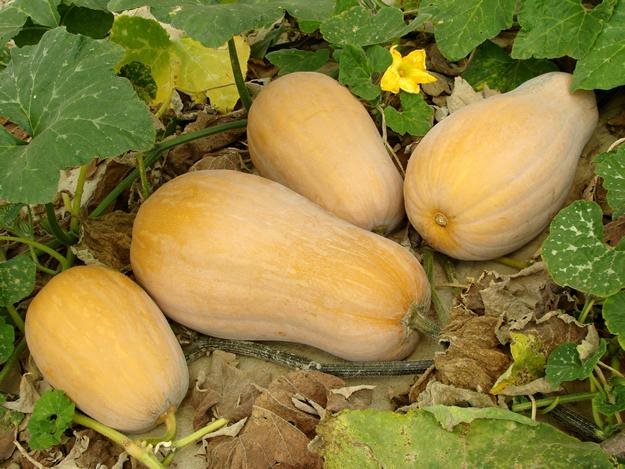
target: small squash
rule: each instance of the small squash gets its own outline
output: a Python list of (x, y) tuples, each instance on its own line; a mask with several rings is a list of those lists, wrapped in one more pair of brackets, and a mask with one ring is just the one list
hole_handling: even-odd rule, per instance
[(410, 326), (413, 315), (428, 308), (430, 289), (422, 267), (410, 252), (394, 242), (341, 220), (305, 198), (278, 183), (254, 175), (225, 170), (205, 170), (185, 174), (166, 183), (142, 204), (134, 223), (131, 247), (131, 262), (136, 277), (169, 317), (193, 329), (221, 338), (289, 341), (308, 344), (349, 360), (371, 360), (400, 359), (411, 353), (417, 342), (417, 334)]
[(29, 306), (26, 317), (26, 340), (33, 358), (43, 376), (53, 387), (63, 390), (83, 412), (104, 424), (122, 431), (133, 432), (145, 431), (155, 426), (166, 413), (175, 409), (186, 394), (189, 380), (186, 362), (179, 344), (164, 316), (157, 306), (139, 286), (123, 274), (108, 268), (97, 266), (77, 266), (69, 269), (53, 277), (34, 298)]
[(457, 259), (470, 260), (488, 260), (510, 253), (536, 237), (546, 226), (565, 201), (572, 184), (578, 160), (597, 123), (598, 115), (594, 94), (589, 91), (570, 92), (572, 75), (560, 72), (552, 72), (532, 79), (512, 91), (466, 106), (434, 126), (417, 146), (410, 157), (404, 187), (406, 209), (410, 222), (426, 241), (436, 249)]
[(362, 228), (379, 232), (390, 232), (404, 217), (402, 179), (387, 152), (375, 125), (365, 108), (347, 89), (328, 76), (318, 72), (296, 72), (281, 77), (268, 84), (256, 97), (249, 112), (247, 131), (250, 157), (261, 175), (287, 186), (338, 216)]

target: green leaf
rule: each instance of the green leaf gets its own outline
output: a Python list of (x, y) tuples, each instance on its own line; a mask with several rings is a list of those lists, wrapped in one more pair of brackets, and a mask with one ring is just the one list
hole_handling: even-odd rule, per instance
[(605, 299), (602, 308), (602, 314), (608, 329), (612, 334), (616, 335), (622, 348), (625, 348), (625, 291), (621, 291)]
[(348, 45), (340, 50), (340, 54), (334, 54), (338, 58), (339, 66), (339, 81), (350, 88), (353, 93), (366, 100), (374, 100), (380, 96), (381, 91), (379, 86), (372, 83), (371, 78), (373, 71), (363, 47)]
[(99, 10), (107, 12), (109, 11), (108, 6), (109, 0), (63, 0), (64, 4), (74, 5), (78, 7), (82, 7), (87, 8), (94, 10)]
[(144, 102), (148, 103), (156, 97), (158, 86), (151, 74), (151, 68), (149, 66), (137, 61), (132, 61), (122, 66), (118, 75), (129, 79), (138, 95)]
[(587, 54), (580, 58), (576, 66), (572, 85), (573, 89), (610, 89), (625, 84), (625, 76), (620, 65), (625, 63), (625, 41), (623, 40), (625, 28), (625, 1), (619, 0), (614, 9), (614, 13), (601, 32)]
[(293, 49), (284, 49), (268, 53), (266, 57), (271, 63), (279, 68), (278, 76), (299, 71), (316, 71), (328, 62), (330, 54), (328, 49), (321, 49), (314, 51), (308, 51)]
[(0, 363), (3, 363), (7, 361), (13, 352), (14, 348), (15, 334), (14, 327), (10, 324), (6, 324), (4, 317), (0, 317)]
[(595, 171), (603, 180), (603, 186), (607, 191), (607, 201), (613, 211), (612, 216), (613, 219), (619, 218), (621, 215), (625, 215), (625, 147), (621, 145), (612, 151), (598, 155), (594, 160), (596, 167)]
[(60, 15), (58, 11), (60, 0), (15, 0), (14, 5), (32, 19), (33, 23), (51, 28), (59, 26), (60, 22)]
[(558, 70), (557, 66), (551, 61), (541, 59), (517, 60), (513, 59), (501, 48), (489, 40), (478, 47), (469, 64), (461, 76), (476, 89), (481, 90), (486, 84), (491, 89), (495, 89), (504, 92), (510, 91), (530, 79), (541, 74)]
[(538, 335), (510, 331), (510, 336), (512, 340), (510, 348), (513, 362), (510, 366), (498, 379), (490, 391), (493, 394), (498, 394), (504, 392), (509, 385), (519, 386), (530, 383), (530, 382), (543, 376), (547, 358), (543, 348), (544, 344)]
[(432, 15), (436, 41), (440, 50), (449, 60), (456, 61), (462, 59), (485, 40), (495, 37), (500, 31), (511, 27), (515, 8), (516, 0), (487, 0), (469, 1), (447, 0), (430, 0), (428, 4), (422, 6), (419, 13)]
[(412, 94), (401, 91), (400, 99), (402, 110), (401, 112), (390, 106), (384, 107), (385, 124), (395, 132), (402, 135), (407, 133), (413, 136), (421, 136), (425, 135), (432, 125), (433, 110), (424, 100), (422, 94)]
[(545, 375), (548, 382), (554, 386), (559, 386), (562, 382), (585, 379), (589, 377), (598, 362), (607, 350), (607, 345), (605, 340), (601, 339), (598, 349), (590, 354), (586, 359), (582, 360), (579, 353), (578, 348), (574, 343), (564, 343), (555, 348), (549, 355), (545, 369)]
[(26, 131), (33, 138), (29, 144), (0, 148), (0, 198), (13, 202), (40, 203), (52, 200), (57, 188), (59, 170), (87, 163), (95, 157), (104, 158), (116, 156), (131, 149), (137, 150), (150, 148), (155, 140), (155, 130), (149, 109), (136, 95), (128, 81), (114, 75), (113, 66), (121, 59), (122, 49), (108, 41), (97, 41), (86, 37), (69, 34), (63, 28), (57, 28), (46, 33), (38, 45), (11, 50), (12, 59), (8, 67), (0, 73), (0, 113)]
[(232, 37), (250, 30), (269, 26), (282, 17), (286, 10), (298, 20), (319, 21), (331, 15), (334, 7), (334, 0), (308, 0), (304, 2), (300, 0), (248, 0), (244, 2), (236, 3), (217, 4), (212, 0), (196, 0), (184, 2), (177, 0), (154, 0), (150, 1), (124, 0), (112, 0), (108, 5), (111, 11), (120, 11), (147, 5), (151, 7), (151, 12), (159, 21), (171, 24), (175, 27), (183, 30), (191, 37), (212, 48), (219, 47)]
[(324, 21), (320, 26), (320, 30), (325, 40), (332, 44), (362, 46), (385, 43), (401, 36), (407, 32), (402, 11), (392, 7), (382, 7), (376, 13), (368, 8), (358, 5), (342, 12)]
[[(8, 64), (10, 59), (10, 55), (9, 48), (6, 46), (0, 46), (0, 71), (4, 69)], [(1, 136), (0, 139), (2, 138)]]
[[(447, 408), (438, 405), (438, 409), (428, 408), (403, 414), (372, 409), (344, 411), (335, 416), (326, 417), (317, 427), (318, 443), (315, 448), (323, 456), (325, 469), (362, 468), (390, 468), (487, 467), (491, 468), (540, 467), (554, 469), (576, 467), (613, 468), (612, 459), (597, 444), (580, 441), (545, 423), (538, 423), (520, 415), (503, 409)], [(468, 422), (459, 424), (451, 431), (445, 430), (432, 413), (454, 414), (458, 420)]]
[(25, 23), (28, 18), (28, 14), (15, 6), (15, 4), (10, 5), (1, 9), (0, 10), (0, 44), (4, 45), (6, 42), (17, 34)]
[[(150, 68), (150, 73), (157, 86), (156, 94), (151, 104), (168, 107), (174, 90), (178, 89), (192, 96), (207, 93), (211, 99), (211, 103), (216, 109), (227, 111), (235, 105), (239, 97), (234, 81), (227, 48), (211, 49), (205, 47), (199, 42), (187, 37), (171, 40), (167, 32), (157, 21), (140, 17), (118, 16), (114, 23), (110, 39), (124, 47), (127, 52), (118, 66), (122, 67), (127, 64), (134, 62), (142, 63)], [(235, 42), (243, 76), (247, 71), (247, 62), (249, 55), (249, 45), (237, 35)]]
[(105, 38), (108, 34), (113, 24), (114, 17), (112, 13), (98, 9), (80, 7), (76, 6), (70, 8), (65, 8), (61, 10), (64, 14), (63, 19), (63, 23), (66, 27), (68, 32), (76, 34), (82, 34), (97, 39)]
[(74, 403), (60, 390), (49, 390), (42, 394), (35, 404), (34, 410), (28, 423), (28, 429), (30, 434), (29, 447), (34, 450), (41, 449), (45, 449), (60, 443), (62, 434), (70, 427), (74, 415), (75, 407)]
[(365, 51), (371, 70), (375, 73), (383, 73), (392, 63), (392, 57), (390, 53), (389, 49), (378, 45), (372, 45), (374, 46), (367, 47)]
[(599, 393), (593, 400), (593, 402), (598, 411), (605, 415), (610, 415), (625, 410), (625, 384), (622, 379), (612, 379), (607, 389), (607, 394)]
[(36, 277), (36, 266), (32, 259), (27, 255), (23, 254), (10, 259), (6, 261), (0, 262), (0, 306), (5, 306), (12, 305), (17, 302), (30, 295), (34, 289)]
[(561, 210), (551, 223), (549, 237), (543, 242), (542, 255), (551, 276), (558, 285), (571, 287), (583, 292), (601, 297), (607, 297), (621, 290), (625, 285), (625, 244), (612, 248), (603, 242), (602, 211), (598, 205), (590, 201), (580, 200)]
[(586, 7), (578, 0), (525, 0), (519, 13), (518, 18), (521, 28), (515, 39), (511, 55), (516, 59), (539, 58), (553, 58), (568, 56), (578, 59), (583, 56), (590, 50), (606, 22), (612, 14), (616, 0), (603, 0), (601, 4), (591, 9)]

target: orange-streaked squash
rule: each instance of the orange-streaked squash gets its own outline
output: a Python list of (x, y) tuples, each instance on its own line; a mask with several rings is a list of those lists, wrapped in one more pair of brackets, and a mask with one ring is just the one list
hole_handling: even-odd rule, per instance
[(344, 87), (327, 75), (315, 72), (296, 72), (281, 77), (268, 84), (256, 97), (249, 112), (247, 132), (250, 155), (255, 166), (261, 175), (285, 185), (340, 217), (362, 228), (379, 232), (390, 232), (404, 217), (402, 179), (386, 150), (375, 124), (362, 104)]
[(302, 196), (275, 182), (253, 175), (227, 170), (208, 170), (188, 173), (166, 183), (142, 204), (134, 223), (131, 250), (131, 262), (136, 277), (168, 316), (193, 329), (221, 338), (288, 341), (308, 344), (349, 360), (379, 360), (402, 359), (414, 350), (419, 335), (410, 327), (413, 315), (429, 306), (429, 285), (421, 265), (409, 251), (394, 242), (341, 220)]
[(572, 184), (578, 160), (597, 123), (598, 115), (594, 94), (589, 91), (570, 92), (572, 75), (560, 72), (552, 72), (532, 79), (512, 91), (466, 106), (434, 126), (417, 146), (410, 157), (404, 187), (406, 210), (411, 223), (427, 242), (436, 249), (454, 258), (466, 260), (488, 260), (510, 253), (536, 237), (546, 226), (565, 201)]
[(145, 431), (155, 426), (166, 413), (176, 408), (185, 396), (189, 384), (188, 370), (182, 350), (165, 317), (151, 298), (133, 281), (119, 272), (101, 266), (77, 266), (69, 269), (55, 276), (40, 290), (29, 306), (26, 317), (26, 340), (33, 358), (43, 376), (53, 387), (63, 390), (83, 412), (104, 424), (122, 431), (135, 432)]

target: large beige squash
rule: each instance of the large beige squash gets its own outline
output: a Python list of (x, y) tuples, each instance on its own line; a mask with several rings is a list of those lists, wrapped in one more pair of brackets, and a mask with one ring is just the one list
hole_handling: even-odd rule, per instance
[(96, 266), (81, 266), (71, 268), (53, 277), (34, 298), (29, 307), (26, 318), (26, 340), (32, 356), (43, 376), (53, 387), (63, 390), (83, 412), (104, 424), (122, 431), (134, 432), (147, 430), (155, 426), (166, 412), (174, 410), (185, 396), (189, 384), (188, 369), (181, 348), (164, 316), (157, 306), (139, 286), (123, 274), (108, 268)]
[(349, 91), (335, 80), (323, 74), (314, 72), (297, 72), (278, 78), (265, 87), (255, 99), (249, 113), (247, 131), (250, 155), (255, 166), (261, 175), (287, 186), (340, 217), (364, 229), (385, 232), (391, 231), (404, 217), (402, 179), (385, 148), (377, 128), (365, 108)]
[(598, 115), (594, 94), (588, 91), (570, 92), (571, 74), (554, 72), (536, 77), (510, 92), (468, 105), (434, 126), (416, 147), (409, 161), (404, 188), (406, 210), (410, 221), (423, 238), (436, 249), (455, 258), (466, 260), (488, 260), (510, 253), (536, 237), (546, 226), (565, 201), (572, 184), (578, 160), (597, 123)]
[(167, 315), (180, 323), (207, 334), (224, 338), (290, 341), (312, 345), (349, 360), (378, 360), (403, 358), (412, 352), (417, 342), (417, 333), (409, 327), (414, 314), (428, 308), (430, 290), (424, 271), (413, 255), (396, 243), (343, 221), (286, 187), (258, 176), (225, 170), (209, 170), (185, 174), (165, 184), (141, 205), (134, 224), (131, 251), (131, 261), (135, 275)]

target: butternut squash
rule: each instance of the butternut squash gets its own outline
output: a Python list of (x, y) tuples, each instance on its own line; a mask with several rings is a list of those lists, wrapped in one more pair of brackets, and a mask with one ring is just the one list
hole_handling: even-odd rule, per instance
[(193, 329), (221, 338), (289, 341), (308, 344), (349, 360), (371, 360), (400, 359), (411, 353), (417, 342), (418, 335), (410, 326), (413, 315), (428, 308), (430, 291), (423, 269), (413, 255), (394, 242), (341, 220), (310, 201), (278, 183), (254, 175), (225, 170), (208, 170), (188, 173), (166, 183), (142, 204), (134, 223), (131, 247), (131, 263), (136, 277), (169, 317)]
[(83, 412), (102, 423), (122, 431), (135, 432), (147, 430), (156, 425), (166, 412), (174, 410), (185, 396), (189, 383), (188, 370), (182, 350), (166, 319), (157, 306), (139, 286), (126, 276), (114, 270), (98, 266), (80, 266), (71, 268), (53, 277), (33, 299), (27, 311), (25, 336), (32, 356), (43, 376), (53, 387), (63, 390)]
[(404, 217), (402, 179), (387, 152), (375, 125), (365, 108), (349, 91), (335, 80), (321, 73), (313, 72), (297, 72), (280, 77), (266, 86), (255, 99), (249, 112), (247, 132), (250, 155), (255, 166), (261, 175), (285, 185), (340, 217), (362, 228), (379, 232), (390, 232)]
[(552, 72), (533, 78), (514, 90), (467, 106), (436, 124), (417, 146), (410, 157), (404, 187), (406, 209), (410, 222), (426, 241), (436, 249), (457, 259), (470, 260), (484, 260), (496, 258), (516, 250), (537, 236), (546, 226), (565, 201), (572, 184), (578, 160), (597, 123), (598, 115), (594, 94), (589, 91), (570, 92), (572, 75), (560, 72)]

